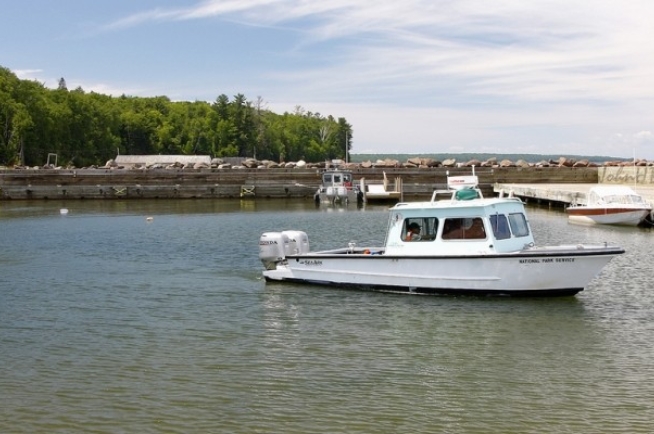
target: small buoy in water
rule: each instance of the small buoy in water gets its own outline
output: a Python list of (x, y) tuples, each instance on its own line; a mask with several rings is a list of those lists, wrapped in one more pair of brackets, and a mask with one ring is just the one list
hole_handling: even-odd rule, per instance
[(60, 214), (62, 215), (66, 215), (68, 214), (68, 210), (67, 208), (64, 208), (60, 209)]
[(146, 221), (149, 222), (153, 221), (153, 217), (152, 216), (148, 216), (147, 218), (146, 216)]

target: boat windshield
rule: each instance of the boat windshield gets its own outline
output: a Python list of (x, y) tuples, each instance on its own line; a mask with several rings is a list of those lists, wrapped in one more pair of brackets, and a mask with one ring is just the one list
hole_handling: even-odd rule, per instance
[(525, 215), (522, 213), (513, 213), (508, 215), (511, 231), (515, 237), (524, 237), (529, 235), (529, 227), (527, 223)]
[(352, 181), (352, 173), (323, 173), (323, 185), (328, 186), (337, 186), (347, 184), (351, 185)]
[(606, 204), (638, 204), (644, 202), (641, 196), (635, 195), (609, 195), (602, 198)]
[(506, 215), (502, 214), (497, 214), (495, 215), (491, 215), (490, 219), (492, 230), (496, 239), (499, 240), (507, 239), (511, 237), (508, 221)]
[(632, 189), (624, 187), (614, 187), (607, 189), (591, 189), (589, 196), (588, 204), (594, 204), (605, 205), (616, 204), (620, 205), (629, 204), (642, 204), (646, 203), (642, 196), (633, 191)]

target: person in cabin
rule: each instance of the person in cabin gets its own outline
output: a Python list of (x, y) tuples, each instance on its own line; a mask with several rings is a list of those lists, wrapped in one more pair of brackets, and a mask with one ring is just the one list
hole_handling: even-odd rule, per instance
[(468, 220), (472, 220), (471, 223), (470, 228), (465, 230), (465, 239), (486, 239), (486, 234), (482, 219), (480, 218), (475, 218), (473, 219), (465, 219)]
[(406, 236), (406, 241), (417, 241), (421, 239), (420, 229), (420, 225), (417, 222), (413, 222), (409, 224), (408, 229)]
[(347, 190), (351, 190), (353, 185), (351, 176), (346, 176), (348, 175), (344, 176), (344, 180), (343, 184), (346, 188)]

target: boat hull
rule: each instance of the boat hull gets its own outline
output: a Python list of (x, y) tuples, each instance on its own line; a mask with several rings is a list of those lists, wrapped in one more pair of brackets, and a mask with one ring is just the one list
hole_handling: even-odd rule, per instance
[(322, 191), (322, 190), (317, 192), (314, 197), (314, 201), (319, 204), (357, 204), (363, 202), (363, 195), (357, 190), (351, 189), (347, 190), (343, 189), (342, 190)]
[(382, 291), (436, 294), (470, 294), (487, 295), (550, 296), (573, 295), (583, 290), (586, 286), (615, 255), (625, 253), (620, 247), (599, 246), (595, 248), (586, 245), (582, 248), (573, 245), (566, 249), (555, 249), (541, 248), (523, 251), (516, 254), (444, 257), (367, 255), (331, 253), (325, 254), (318, 253), (290, 256), (273, 270), (266, 270), (263, 275), (267, 281), (285, 281)]
[(643, 222), (651, 213), (651, 208), (630, 208), (626, 207), (616, 208), (604, 208), (579, 206), (577, 207), (571, 207), (567, 209), (568, 216), (570, 221), (574, 222), (590, 224), (602, 224), (632, 226), (637, 226)]

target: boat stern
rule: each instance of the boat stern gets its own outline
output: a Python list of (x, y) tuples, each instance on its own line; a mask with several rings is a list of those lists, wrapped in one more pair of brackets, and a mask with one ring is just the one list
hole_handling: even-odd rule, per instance
[(308, 253), (310, 249), (307, 233), (301, 231), (289, 230), (280, 232), (267, 232), (262, 234), (259, 240), (259, 258), (266, 270), (274, 270), (287, 261), (285, 256)]

